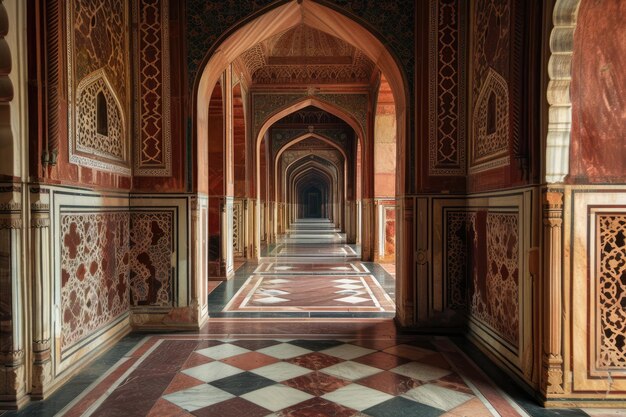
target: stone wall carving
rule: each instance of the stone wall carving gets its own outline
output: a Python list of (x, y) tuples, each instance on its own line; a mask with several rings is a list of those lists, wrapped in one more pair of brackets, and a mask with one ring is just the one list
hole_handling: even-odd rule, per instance
[[(190, 0), (186, 2), (187, 29), (187, 68), (190, 82), (189, 89), (193, 89), (193, 81), (196, 77), (201, 63), (206, 54), (215, 44), (218, 39), (238, 22), (268, 6), (274, 0), (248, 0), (233, 2), (225, 2), (221, 0)], [(415, 16), (415, 2), (411, 0), (400, 0), (392, 3), (382, 2), (366, 2), (350, 0), (340, 0), (331, 2), (330, 6), (352, 17), (367, 22), (372, 31), (383, 39), (383, 43), (388, 46), (395, 53), (405, 73), (409, 91), (413, 92), (415, 57), (414, 53), (415, 42), (413, 31), (405, 28), (413, 28)], [(412, 101), (408, 99), (407, 106)]]
[(136, 122), (135, 167), (134, 174), (141, 176), (172, 176), (172, 158), (170, 120), (170, 110), (169, 13), (169, 0), (144, 0), (133, 3), (138, 23), (137, 36), (136, 73), (135, 77), (136, 89)]
[(175, 251), (174, 244), (174, 213), (170, 211), (154, 211), (150, 212), (130, 212), (130, 287), (131, 305), (136, 306), (148, 305), (153, 306), (173, 306), (173, 282), (175, 269), (172, 265), (172, 255)]
[(473, 116), (473, 139), (471, 153), (471, 164), (474, 171), (487, 169), (503, 165), (508, 165), (510, 161), (509, 150), (509, 116), (508, 112), (509, 100), (508, 87), (506, 81), (492, 69), (489, 69), (487, 77), (476, 101)]
[[(127, 159), (125, 141), (125, 124), (122, 107), (111, 89), (111, 85), (108, 78), (103, 70), (98, 70), (83, 79), (76, 89), (76, 117), (75, 146), (71, 148), (70, 162), (82, 162), (85, 155), (89, 157), (97, 157), (107, 160), (123, 163)], [(99, 107), (98, 97), (101, 93), (104, 98), (106, 106), (107, 123), (107, 134), (99, 133), (98, 118)]]
[(626, 214), (618, 214), (608, 213), (597, 215), (597, 284), (597, 303), (599, 314), (599, 328), (597, 332), (596, 368), (609, 370), (614, 368), (625, 369), (626, 363)]
[(509, 144), (511, 135), (508, 125), (511, 116), (508, 91), (511, 74), (510, 63), (512, 39), (511, 28), (511, 18), (512, 0), (475, 0), (472, 9), (472, 41), (471, 102), (473, 110), (471, 123), (470, 172), (477, 172), (509, 164)]
[[(278, 111), (286, 108), (306, 98), (308, 93), (304, 92), (298, 93), (282, 93), (278, 94), (260, 93), (253, 94), (254, 124), (254, 136), (257, 136), (263, 124), (270, 116)], [(341, 109), (353, 117), (361, 127), (363, 132), (367, 132), (367, 121), (368, 103), (369, 99), (367, 94), (341, 94), (321, 93), (310, 96), (333, 105)]]
[(475, 213), (471, 213), (463, 211), (448, 211), (446, 215), (446, 226), (445, 271), (447, 279), (447, 292), (448, 306), (453, 309), (467, 309), (468, 274), (468, 240), (469, 228), (475, 226)]
[(466, 121), (465, 114), (465, 69), (466, 27), (465, 14), (458, 0), (430, 0), (429, 61), (429, 174), (434, 176), (449, 175), (464, 175), (466, 167), (465, 134)]
[(348, 141), (351, 128), (343, 129), (314, 129), (313, 132), (303, 129), (287, 129), (275, 128), (272, 129), (271, 140), (272, 151), (275, 153), (279, 151), (283, 146), (292, 140), (308, 133), (315, 133), (325, 138), (338, 145), (342, 149), (347, 152), (351, 151)]
[(233, 206), (233, 255), (236, 257), (243, 257), (245, 254), (245, 246), (243, 232), (244, 234), (244, 223), (245, 219), (244, 217), (245, 213), (244, 208), (244, 199), (235, 199)]
[(64, 213), (60, 214), (61, 282), (61, 350), (67, 349), (86, 337), (105, 326), (129, 311), (129, 284), (128, 280), (130, 267), (129, 256), (129, 216), (127, 212), (91, 212), (89, 213)]
[[(130, 174), (129, 135), (129, 69), (128, 65), (129, 47), (128, 37), (129, 15), (126, 1), (107, 0), (100, 2), (85, 0), (72, 0), (68, 2), (66, 19), (67, 24), (68, 112), (69, 161), (72, 163), (126, 175)], [(107, 110), (98, 112), (98, 94), (101, 90), (104, 95)], [(107, 125), (106, 134), (102, 134), (104, 129), (97, 129), (99, 117)]]
[(478, 212), (471, 227), (470, 234), (472, 238), (472, 268), (470, 302), (470, 313), (473, 318), (485, 324), (491, 328), (499, 335), (517, 347), (519, 343), (519, 246), (518, 215), (511, 213)]

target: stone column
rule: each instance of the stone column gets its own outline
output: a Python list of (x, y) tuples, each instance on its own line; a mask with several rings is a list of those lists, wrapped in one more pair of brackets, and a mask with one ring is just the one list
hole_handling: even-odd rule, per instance
[(543, 248), (544, 252), (543, 261), (544, 268), (543, 305), (544, 320), (542, 365), (543, 371), (541, 377), (541, 389), (546, 397), (564, 393), (563, 380), (562, 332), (562, 250), (563, 194), (562, 190), (544, 190), (543, 199)]
[(30, 254), (31, 266), (33, 311), (31, 333), (33, 357), (32, 374), (32, 399), (41, 399), (45, 397), (48, 384), (52, 381), (51, 328), (51, 310), (52, 306), (51, 291), (53, 276), (50, 266), (50, 219), (49, 190), (33, 187), (30, 191), (30, 208), (31, 212), (30, 229), (31, 247)]

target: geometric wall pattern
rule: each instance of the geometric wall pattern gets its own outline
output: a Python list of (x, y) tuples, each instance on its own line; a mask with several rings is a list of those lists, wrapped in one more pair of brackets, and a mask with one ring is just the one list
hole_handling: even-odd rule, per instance
[[(71, 148), (71, 155), (87, 155), (124, 163), (127, 157), (125, 146), (125, 125), (122, 108), (112, 92), (108, 78), (104, 70), (98, 70), (83, 79), (76, 89), (76, 128), (75, 147)], [(107, 134), (101, 134), (98, 130), (98, 112), (106, 113)], [(98, 109), (98, 105), (106, 105), (106, 110)], [(97, 101), (99, 94), (104, 98), (104, 102)], [(73, 162), (73, 157), (69, 162)]]
[(465, 132), (466, 128), (465, 105), (466, 100), (465, 71), (466, 26), (465, 17), (459, 0), (430, 0), (429, 45), (429, 175), (435, 176), (450, 175), (464, 175), (466, 168)]
[(367, 117), (369, 98), (367, 94), (318, 93), (309, 96), (305, 90), (301, 92), (282, 93), (278, 94), (256, 93), (252, 95), (254, 116), (253, 135), (256, 137), (261, 128), (262, 124), (273, 114), (277, 112), (309, 97), (315, 98), (333, 105), (344, 111), (355, 119), (365, 133), (367, 130)]
[(130, 215), (130, 286), (131, 306), (173, 306), (173, 278), (175, 270), (172, 266), (172, 255), (174, 251), (174, 213), (169, 211), (152, 211), (148, 212), (132, 211)]
[(597, 215), (597, 286), (598, 290), (596, 303), (599, 307), (599, 336), (596, 363), (596, 369), (626, 368), (626, 214), (607, 213)]
[(487, 214), (485, 235), (478, 236), (478, 240), (486, 237), (487, 257), (477, 260), (478, 263), (486, 260), (486, 276), (479, 277), (477, 273), (473, 277), (473, 292), (471, 298), (470, 310), (473, 317), (491, 327), (500, 335), (517, 347), (519, 346), (519, 254), (518, 215), (509, 213), (491, 213)]
[(467, 310), (468, 284), (468, 267), (467, 263), (468, 255), (468, 236), (469, 232), (468, 228), (470, 224), (475, 224), (475, 213), (469, 213), (465, 211), (455, 211), (451, 210), (446, 212), (446, 238), (445, 242), (446, 246), (445, 251), (445, 277), (447, 277), (447, 290), (448, 306), (453, 309)]
[[(130, 73), (127, 61), (129, 54), (128, 33), (129, 19), (126, 1), (107, 0), (96, 2), (89, 0), (69, 0), (66, 18), (68, 89), (68, 145), (70, 162), (84, 166), (126, 175), (130, 175), (129, 134), (129, 94)], [(99, 91), (104, 95), (104, 101), (99, 101)]]
[(511, 76), (510, 66), (511, 24), (511, 0), (477, 0), (472, 3), (472, 13), (471, 84), (470, 88), (471, 94), (472, 122), (470, 152), (470, 172), (478, 172), (509, 164), (509, 122), (510, 112), (508, 80)]
[(129, 295), (128, 274), (130, 266), (129, 257), (129, 216), (127, 212), (92, 212), (90, 213), (62, 213), (60, 217), (61, 279), (61, 350), (66, 349), (110, 323), (123, 314), (129, 311)]
[(509, 95), (506, 80), (490, 68), (486, 79), (476, 101), (473, 116), (473, 139), (471, 153), (471, 165), (474, 171), (488, 169), (503, 165), (508, 165), (510, 160), (509, 153), (509, 115), (508, 111), (509, 101)]
[(519, 217), (517, 213), (494, 212), (483, 210), (473, 211), (448, 211), (446, 217), (446, 241), (445, 264), (448, 287), (447, 296), (450, 308), (463, 309), (467, 304), (467, 311), (473, 321), (477, 321), (514, 346), (519, 347), (520, 318), (519, 247), (520, 242), (518, 229)]
[(133, 3), (133, 10), (138, 22), (135, 82), (136, 108), (135, 166), (134, 174), (140, 176), (171, 176), (172, 157), (171, 152), (170, 103), (169, 18), (169, 0), (143, 0)]

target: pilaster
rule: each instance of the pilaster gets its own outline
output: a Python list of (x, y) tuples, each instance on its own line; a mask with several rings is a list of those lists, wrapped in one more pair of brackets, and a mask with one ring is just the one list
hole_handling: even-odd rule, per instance
[(40, 399), (45, 397), (47, 387), (52, 381), (51, 336), (51, 319), (50, 314), (52, 307), (51, 291), (52, 275), (50, 267), (50, 215), (49, 190), (35, 187), (31, 187), (30, 192), (30, 212), (31, 264), (33, 312), (31, 329), (33, 358), (32, 371), (32, 399)]
[(563, 380), (562, 331), (562, 264), (563, 254), (562, 250), (563, 228), (563, 192), (559, 190), (547, 189), (543, 195), (543, 239), (544, 257), (543, 262), (544, 276), (543, 299), (544, 322), (541, 386), (544, 396), (549, 397), (564, 393)]

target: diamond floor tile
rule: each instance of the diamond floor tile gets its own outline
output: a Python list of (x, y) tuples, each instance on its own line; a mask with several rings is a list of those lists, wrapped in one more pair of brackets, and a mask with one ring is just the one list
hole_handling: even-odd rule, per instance
[(195, 410), (192, 415), (199, 417), (264, 417), (268, 415), (270, 411), (246, 400), (241, 398), (234, 398), (215, 404), (211, 406)]
[(229, 343), (225, 343), (220, 345), (207, 348), (196, 351), (198, 353), (208, 357), (212, 359), (218, 360), (249, 352), (249, 350)]
[(258, 352), (249, 352), (243, 354), (227, 358), (221, 361), (224, 363), (231, 365), (244, 370), (250, 370), (275, 363), (279, 360), (275, 358)]
[(285, 362), (276, 363), (252, 370), (253, 374), (259, 375), (277, 382), (280, 382), (297, 377), (311, 372), (310, 369)]
[(369, 388), (356, 384), (351, 384), (324, 395), (322, 398), (359, 411), (366, 409), (393, 398), (391, 395)]
[(300, 390), (316, 396), (320, 396), (329, 393), (349, 384), (350, 382), (336, 377), (319, 372), (314, 372), (282, 382), (286, 385)]
[(326, 349), (332, 348), (344, 344), (340, 341), (334, 340), (293, 340), (288, 343), (296, 346), (313, 351), (320, 351)]
[(280, 384), (259, 389), (243, 395), (240, 397), (272, 411), (277, 411), (294, 405), (312, 398), (313, 396), (299, 390)]
[(246, 372), (217, 380), (210, 383), (210, 385), (214, 386), (233, 395), (240, 396), (246, 393), (275, 384), (275, 381), (266, 378), (249, 372)]
[(272, 346), (258, 350), (257, 352), (274, 357), (278, 359), (289, 359), (294, 357), (303, 355), (311, 352), (311, 350), (307, 349), (287, 343), (282, 343), (277, 345)]
[(358, 383), (365, 386), (396, 396), (403, 394), (421, 385), (419, 381), (405, 376), (386, 371), (359, 380)]
[(180, 407), (188, 411), (193, 411), (202, 408), (230, 399), (235, 396), (218, 388), (205, 384), (166, 395), (163, 398)]
[(423, 382), (439, 379), (451, 373), (451, 371), (449, 370), (433, 367), (419, 362), (411, 362), (392, 369), (390, 371), (395, 373), (413, 378)]
[(187, 369), (181, 372), (204, 382), (209, 382), (237, 374), (243, 372), (241, 369), (219, 362), (212, 362), (207, 364)]
[(320, 352), (327, 355), (334, 356), (342, 359), (349, 360), (364, 356), (371, 353), (375, 352), (374, 350), (351, 344), (343, 344), (338, 346), (323, 350)]
[(396, 397), (372, 407), (364, 410), (364, 413), (372, 417), (406, 417), (410, 416), (421, 417), (437, 417), (442, 416), (445, 412), (442, 410), (435, 408), (400, 397)]
[(286, 409), (280, 412), (280, 417), (343, 417), (354, 417), (356, 413), (355, 409), (348, 408), (332, 402), (316, 397), (300, 403)]
[(340, 378), (353, 381), (370, 376), (374, 374), (382, 372), (380, 369), (350, 361), (346, 361), (323, 369), (320, 371)]
[(437, 408), (447, 411), (459, 406), (464, 403), (474, 398), (474, 396), (455, 391), (432, 384), (426, 384), (413, 389), (403, 394), (403, 397)]
[(309, 369), (317, 371), (318, 370), (329, 367), (336, 364), (344, 361), (343, 359), (332, 356), (327, 355), (319, 352), (313, 352), (308, 354), (296, 357), (288, 360), (288, 362), (299, 366), (305, 367)]

